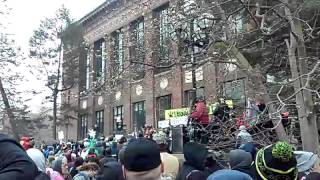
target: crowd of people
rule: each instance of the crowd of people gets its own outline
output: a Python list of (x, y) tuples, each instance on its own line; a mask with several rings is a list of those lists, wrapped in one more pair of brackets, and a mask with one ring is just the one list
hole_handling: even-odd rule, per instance
[(7, 180), (121, 180), (221, 180), (320, 180), (320, 162), (317, 154), (301, 151), (294, 151), (294, 148), (286, 142), (280, 141), (276, 143), (262, 148), (258, 150), (250, 140), (242, 127), (241, 132), (237, 138), (246, 137), (245, 141), (241, 141), (238, 147), (228, 153), (228, 167), (223, 166), (207, 148), (206, 146), (195, 142), (189, 142), (185, 144), (183, 149), (184, 161), (167, 152), (168, 144), (166, 133), (160, 131), (153, 134), (152, 138), (138, 137), (134, 137), (128, 138), (122, 137), (116, 141), (114, 137), (97, 140), (94, 138), (90, 138), (78, 143), (71, 142), (56, 144), (52, 146), (44, 145), (40, 147), (35, 146), (33, 141), (27, 138), (22, 138), (20, 143), (19, 143), (5, 135), (0, 135), (0, 180)]

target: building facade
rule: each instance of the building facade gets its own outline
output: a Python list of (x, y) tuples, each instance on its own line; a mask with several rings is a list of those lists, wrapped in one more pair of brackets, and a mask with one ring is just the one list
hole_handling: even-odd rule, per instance
[[(120, 132), (129, 133), (140, 129), (146, 124), (158, 127), (158, 121), (165, 120), (165, 110), (185, 107), (189, 107), (195, 87), (197, 95), (205, 97), (208, 102), (213, 102), (217, 97), (219, 87), (224, 80), (219, 79), (220, 67), (216, 64), (209, 61), (191, 67), (182, 63), (183, 59), (179, 54), (180, 50), (178, 45), (174, 44), (170, 41), (173, 27), (168, 23), (170, 15), (169, 10), (172, 2), (168, 0), (113, 0), (105, 2), (79, 21), (84, 28), (84, 38), (88, 44), (86, 58), (79, 61), (79, 84), (62, 95), (62, 103), (75, 107), (76, 111), (70, 112), (74, 118), (66, 123), (65, 130), (69, 139), (80, 139), (85, 137), (89, 129), (96, 129), (100, 134), (109, 135)], [(223, 82), (222, 87), (231, 87), (221, 93), (232, 97), (241, 100), (245, 94), (245, 89), (244, 85), (247, 80), (241, 76), (237, 75), (237, 88), (232, 88), (234, 81)]]

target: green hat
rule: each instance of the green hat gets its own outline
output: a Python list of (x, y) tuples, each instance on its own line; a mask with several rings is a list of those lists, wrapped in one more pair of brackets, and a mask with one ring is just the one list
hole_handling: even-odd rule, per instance
[(280, 141), (276, 143), (276, 144), (265, 147), (258, 151), (255, 162), (256, 170), (259, 175), (263, 180), (267, 180), (271, 179), (274, 180), (281, 179), (285, 179), (296, 180), (297, 178), (298, 171), (296, 165), (297, 167), (297, 162), (295, 156), (294, 157), (293, 147), (289, 144), (286, 142)]

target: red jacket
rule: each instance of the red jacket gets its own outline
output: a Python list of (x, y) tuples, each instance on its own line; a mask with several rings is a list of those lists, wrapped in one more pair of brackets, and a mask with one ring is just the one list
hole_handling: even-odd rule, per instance
[(201, 124), (205, 124), (205, 125), (209, 124), (209, 116), (207, 107), (205, 103), (201, 101), (197, 103), (196, 106), (195, 110), (191, 113), (191, 118), (192, 118), (201, 123)]

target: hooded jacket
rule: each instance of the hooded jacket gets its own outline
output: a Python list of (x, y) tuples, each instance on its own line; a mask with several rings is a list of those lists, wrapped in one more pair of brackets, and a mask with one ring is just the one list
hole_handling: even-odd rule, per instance
[(195, 179), (199, 180), (206, 179), (206, 178), (203, 172), (204, 168), (204, 162), (208, 154), (208, 153), (205, 146), (203, 145), (192, 142), (185, 144), (184, 149), (184, 155), (185, 161), (178, 174), (176, 180), (188, 180)]
[(3, 180), (16, 180), (20, 179), (27, 180), (34, 180), (38, 173), (38, 169), (36, 166), (26, 153), (23, 148), (19, 143), (5, 135), (1, 134), (0, 135), (0, 179)]
[(192, 118), (198, 121), (199, 122), (201, 123), (199, 124), (208, 125), (209, 123), (209, 116), (207, 107), (204, 101), (198, 101), (200, 102), (196, 103), (196, 107), (194, 111), (191, 114), (191, 118)]
[(236, 149), (238, 150), (234, 150), (230, 151), (229, 158), (230, 166), (232, 170), (236, 170), (244, 173), (250, 175), (248, 176), (253, 177), (253, 174), (251, 169), (251, 165), (253, 161), (250, 153), (244, 151), (244, 150)]
[(112, 161), (114, 162), (108, 162), (104, 164), (103, 169), (101, 169), (101, 176), (100, 174), (97, 178), (97, 180), (102, 180), (106, 179), (111, 180), (124, 180), (123, 175), (122, 169), (122, 165), (120, 163), (116, 162)]
[(95, 163), (87, 163), (82, 166), (78, 167), (78, 169), (79, 173), (72, 179), (74, 180), (91, 180), (95, 178), (99, 171), (99, 166)]

